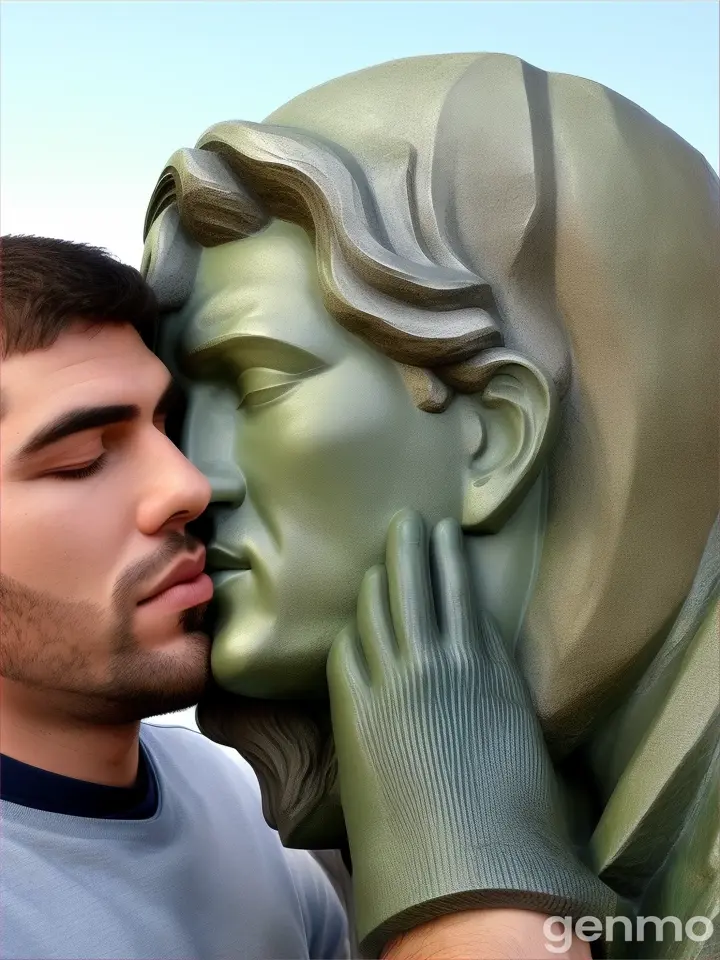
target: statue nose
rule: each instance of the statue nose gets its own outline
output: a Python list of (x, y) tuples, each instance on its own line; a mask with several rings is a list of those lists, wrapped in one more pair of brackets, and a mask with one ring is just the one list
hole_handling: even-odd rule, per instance
[(239, 468), (233, 463), (214, 463), (203, 470), (210, 482), (212, 492), (211, 503), (230, 503), (238, 505), (244, 500), (246, 491), (245, 479)]
[(236, 460), (235, 440), (236, 435), (237, 399), (232, 392), (212, 385), (203, 385), (193, 387), (189, 399), (187, 416), (183, 432), (183, 449), (185, 454), (210, 481), (212, 493), (211, 502), (239, 504), (244, 500), (246, 491), (245, 477)]

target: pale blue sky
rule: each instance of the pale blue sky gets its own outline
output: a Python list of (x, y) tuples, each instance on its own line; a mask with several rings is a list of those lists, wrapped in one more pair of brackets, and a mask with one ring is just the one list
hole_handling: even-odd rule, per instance
[[(259, 121), (288, 98), (331, 78), (384, 60), (429, 53), (477, 51), (511, 52), (544, 69), (577, 74), (603, 83), (640, 104), (703, 152), (717, 170), (718, 162), (718, 5), (711, 0), (595, 2), (576, 1), (414, 2), (327, 0), (313, 3), (234, 0), (165, 2), (31, 2), (2, 2), (0, 42), (3, 62), (0, 92), (0, 221), (3, 232), (34, 233), (96, 243), (137, 265), (141, 251), (141, 232), (146, 202), (165, 161), (178, 146), (192, 146), (201, 132), (214, 122), (235, 117)], [(163, 720), (193, 725), (192, 710)]]
[(167, 158), (179, 146), (191, 146), (207, 125), (228, 118), (260, 120), (291, 96), (332, 77), (389, 59), (436, 52), (493, 51), (513, 53), (544, 69), (577, 74), (606, 84), (644, 107), (703, 152), (714, 167), (718, 167), (718, 4), (710, 0), (596, 2), (531, 0), (412, 2), (329, 0), (279, 3), (272, 0), (128, 2), (35, 2), (2, 2), (2, 86), (0, 94), (0, 216), (3, 232), (30, 232), (98, 243), (136, 264), (140, 257), (143, 213), (152, 187)]

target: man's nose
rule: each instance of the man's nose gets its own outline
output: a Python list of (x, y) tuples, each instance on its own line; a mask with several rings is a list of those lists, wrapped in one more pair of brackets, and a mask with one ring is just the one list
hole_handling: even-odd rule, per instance
[(245, 479), (236, 458), (237, 399), (229, 389), (210, 385), (196, 385), (191, 389), (183, 434), (182, 449), (187, 457), (209, 480), (212, 492), (211, 502), (239, 505), (244, 500), (246, 491)]

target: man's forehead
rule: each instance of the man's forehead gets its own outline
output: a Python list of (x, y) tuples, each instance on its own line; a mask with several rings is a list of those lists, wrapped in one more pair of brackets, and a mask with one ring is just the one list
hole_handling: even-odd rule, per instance
[(46, 349), (17, 354), (3, 360), (1, 366), (3, 420), (38, 416), (60, 406), (93, 403), (142, 403), (144, 394), (151, 395), (163, 390), (169, 377), (164, 365), (144, 344), (133, 328), (109, 330), (101, 328), (85, 333), (62, 334), (54, 344)]

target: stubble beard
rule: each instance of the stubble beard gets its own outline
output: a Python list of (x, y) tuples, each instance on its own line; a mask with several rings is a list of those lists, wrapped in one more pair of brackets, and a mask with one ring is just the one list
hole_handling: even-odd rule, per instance
[[(210, 642), (201, 628), (206, 605), (189, 610), (178, 616), (178, 633), (184, 634), (183, 653), (144, 649), (133, 629), (134, 604), (129, 603), (126, 588), (110, 613), (89, 602), (64, 600), (31, 588), (3, 574), (0, 578), (0, 609), (2, 613), (2, 641), (0, 645), (0, 675), (22, 686), (30, 693), (46, 695), (49, 708), (53, 705), (78, 721), (107, 725), (127, 723), (193, 706), (201, 698), (210, 677)], [(93, 653), (108, 650), (108, 658), (95, 658)]]

